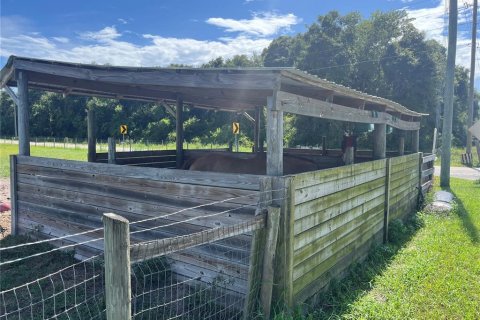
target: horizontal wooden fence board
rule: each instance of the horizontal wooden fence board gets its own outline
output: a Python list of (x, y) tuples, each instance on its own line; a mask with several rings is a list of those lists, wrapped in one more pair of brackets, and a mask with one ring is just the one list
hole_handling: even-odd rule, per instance
[(303, 173), (301, 174), (295, 175), (295, 185), (297, 189), (305, 188), (323, 183), (357, 175), (377, 169), (381, 169), (385, 167), (385, 160), (376, 160), (378, 161), (373, 161), (349, 166), (345, 166), (329, 169), (312, 172)]
[(323, 290), (328, 287), (332, 279), (340, 279), (348, 273), (348, 267), (352, 265), (353, 263), (361, 261), (366, 258), (372, 246), (381, 242), (382, 235), (382, 231), (380, 230), (368, 238), (365, 243), (351, 250), (347, 251), (348, 253), (339, 258), (336, 264), (325, 272), (320, 276), (311, 282), (302, 286), (297, 285), (295, 293), (294, 300), (297, 303), (302, 303), (313, 294)]
[(295, 279), (301, 275), (301, 270), (305, 271), (310, 268), (329, 257), (335, 250), (340, 249), (347, 240), (349, 241), (365, 229), (371, 226), (383, 223), (383, 212), (381, 206), (377, 206), (368, 212), (346, 223), (345, 224), (322, 237), (317, 238), (315, 241), (295, 251), (294, 268)]
[[(304, 274), (293, 283), (293, 291), (296, 296), (303, 290), (314, 284), (316, 280), (333, 268), (346, 268), (355, 260), (351, 258), (351, 254), (353, 253), (367, 243), (369, 247), (369, 240), (373, 238), (375, 234), (379, 232), (383, 226), (381, 222), (366, 229), (362, 235), (358, 238), (342, 248), (333, 255), (319, 264), (309, 272)], [(348, 263), (343, 262), (345, 257), (348, 257)], [(311, 290), (308, 295), (312, 295), (316, 292)]]
[(302, 233), (295, 236), (294, 245), (294, 250), (297, 250), (310, 243), (316, 240), (316, 238), (324, 236), (331, 232), (332, 232), (344, 224), (349, 222), (357, 217), (362, 215), (369, 210), (372, 210), (380, 205), (382, 205), (384, 197), (380, 196), (369, 201), (349, 211), (330, 220), (325, 223), (320, 224)]
[[(328, 221), (336, 217), (365, 204), (374, 199), (377, 198), (383, 197), (385, 191), (383, 185), (374, 189), (355, 197), (350, 198), (348, 194), (347, 195), (349, 189), (338, 194), (344, 194), (344, 200), (343, 202), (319, 211), (313, 213), (301, 219), (296, 219), (294, 227), (294, 234), (298, 235), (320, 224)], [(318, 202), (323, 202), (321, 198)]]
[(299, 204), (295, 206), (295, 220), (301, 220), (306, 217), (317, 214), (318, 212), (327, 210), (328, 208), (340, 205), (345, 201), (349, 201), (357, 198), (361, 198), (365, 196), (371, 192), (375, 192), (376, 189), (384, 186), (384, 177), (376, 180), (371, 181), (353, 188), (345, 189), (345, 191), (334, 193), (323, 197)]
[(328, 195), (334, 193), (339, 192), (345, 189), (354, 187), (365, 183), (374, 180), (385, 177), (385, 168), (380, 168), (382, 169), (377, 169), (370, 172), (367, 172), (356, 175), (354, 178), (348, 177), (308, 187), (295, 190), (295, 205), (305, 202)]
[(172, 182), (200, 185), (250, 190), (259, 190), (259, 176), (240, 174), (228, 174), (208, 172), (177, 170), (150, 168), (141, 168), (137, 167), (83, 162), (79, 161), (65, 160), (24, 156), (18, 156), (18, 164), (34, 165), (66, 170), (87, 172), (91, 174), (100, 174), (115, 175), (127, 177)]
[[(18, 165), (18, 173), (24, 175), (24, 179), (37, 180), (29, 183), (61, 188), (66, 188), (80, 192), (108, 192), (115, 196), (119, 193), (126, 197), (133, 190), (139, 193), (144, 193), (161, 195), (178, 201), (200, 199), (206, 203), (210, 200), (215, 201), (236, 198), (228, 201), (229, 203), (242, 204), (247, 204), (256, 203), (258, 196), (258, 192), (253, 190), (247, 190), (205, 186), (192, 185), (181, 183), (166, 182), (146, 179), (131, 178), (127, 177), (102, 174), (93, 175), (85, 172), (80, 172), (64, 170), (58, 170), (51, 168), (22, 165)], [(109, 190), (118, 190), (111, 193)]]
[[(175, 156), (177, 151), (173, 150), (147, 150), (145, 151), (117, 151), (115, 154), (117, 159), (126, 158), (139, 158), (143, 157), (166, 156)], [(102, 153), (97, 153), (96, 156), (97, 159), (105, 160), (108, 159), (108, 154), (109, 153), (106, 152)]]
[(436, 157), (436, 155), (435, 154), (431, 154), (431, 155), (424, 156), (422, 160), (423, 163), (426, 163), (435, 161)]

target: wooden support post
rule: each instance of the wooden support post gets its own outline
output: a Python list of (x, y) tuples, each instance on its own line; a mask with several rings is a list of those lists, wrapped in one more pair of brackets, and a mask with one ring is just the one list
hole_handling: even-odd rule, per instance
[(419, 130), (416, 130), (412, 131), (412, 153), (416, 153), (419, 152)]
[(327, 149), (326, 136), (322, 136), (322, 155), (325, 156), (327, 155)]
[(344, 161), (345, 165), (350, 165), (354, 164), (354, 148), (353, 146), (349, 146), (345, 148)]
[(386, 165), (385, 186), (385, 202), (384, 215), (383, 242), (386, 243), (388, 242), (388, 233), (389, 219), (390, 201), (389, 203), (390, 197), (390, 187), (391, 163), (391, 159), (387, 157), (386, 161)]
[[(250, 263), (248, 275), (247, 295), (245, 302), (243, 319), (247, 320), (253, 318), (257, 313), (259, 306), (259, 299), (262, 280), (261, 281), (263, 266), (263, 253), (265, 249), (266, 229), (261, 229), (253, 232), (250, 254)], [(258, 206), (255, 214), (258, 215), (264, 212), (271, 203), (272, 199), (272, 177), (264, 177), (260, 179), (260, 189)]]
[(276, 99), (277, 92), (275, 90), (274, 95), (267, 98), (267, 166), (266, 173), (270, 176), (279, 176), (283, 175), (283, 111), (277, 110), (276, 105)]
[(274, 277), (274, 262), (275, 258), (279, 224), (280, 218), (280, 208), (278, 207), (269, 206), (268, 211), (266, 231), (266, 236), (263, 259), (262, 281), (260, 299), (264, 317), (266, 319), (270, 319), (271, 304), (272, 298), (272, 292)]
[(10, 191), (11, 197), (10, 195), (11, 207), (11, 235), (18, 235), (18, 213), (17, 190), (17, 155), (10, 155)]
[(404, 130), (400, 130), (399, 135), (398, 156), (402, 156), (404, 155), (405, 145), (405, 132)]
[(114, 137), (108, 137), (108, 163), (111, 164), (115, 164), (116, 162), (116, 141)]
[(131, 279), (130, 254), (129, 221), (122, 217), (112, 213), (104, 213), (103, 218), (105, 239), (104, 240), (105, 270), (105, 276), (106, 316), (108, 320), (124, 320), (131, 319)]
[(386, 157), (386, 124), (374, 124), (373, 139), (373, 158), (376, 159), (382, 159)]
[(182, 98), (178, 97), (176, 103), (176, 168), (178, 169), (182, 168), (184, 155), (183, 150), (184, 135), (183, 126), (183, 102)]
[(19, 155), (30, 156), (30, 144), (29, 121), (29, 116), (28, 93), (28, 82), (27, 73), (21, 70), (19, 70), (17, 74), (17, 78), (18, 100), (18, 126), (19, 148)]
[(95, 115), (95, 111), (91, 108), (87, 109), (87, 125), (88, 147), (88, 162), (95, 162), (96, 160), (96, 140)]
[(272, 295), (274, 300), (281, 305), (286, 305), (293, 308), (293, 252), (294, 236), (293, 232), (294, 222), (294, 204), (295, 190), (293, 177), (274, 177), (272, 183), (273, 204), (280, 206), (281, 210), (279, 232), (277, 244), (277, 253), (275, 259), (275, 284)]
[(260, 147), (261, 127), (261, 115), (262, 107), (256, 107), (255, 110), (254, 137), (254, 152), (260, 152)]
[(477, 153), (479, 163), (480, 161), (480, 142), (477, 138), (475, 141), (475, 142)]

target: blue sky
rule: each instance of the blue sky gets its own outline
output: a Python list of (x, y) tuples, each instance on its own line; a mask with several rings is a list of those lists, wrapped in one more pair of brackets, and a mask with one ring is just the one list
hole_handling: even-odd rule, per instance
[[(219, 56), (228, 57), (238, 54), (260, 53), (274, 38), (284, 34), (290, 35), (305, 31), (305, 26), (314, 22), (317, 16), (336, 9), (344, 14), (353, 11), (358, 11), (365, 17), (378, 10), (406, 9), (419, 29), (425, 30), (427, 36), (445, 43), (444, 30), (447, 8), (443, 0), (386, 0), (382, 1), (336, 0), (315, 1), (309, 0), (266, 0), (216, 1), (210, 0), (194, 1), (154, 0), (118, 1), (86, 0), (81, 1), (55, 0), (1, 0), (0, 7), (1, 24), (0, 37), (0, 66), (4, 65), (9, 55), (15, 55), (75, 62), (139, 66), (166, 66), (172, 63), (199, 65)], [(459, 34), (457, 63), (469, 67), (471, 23), (471, 0), (459, 0)]]

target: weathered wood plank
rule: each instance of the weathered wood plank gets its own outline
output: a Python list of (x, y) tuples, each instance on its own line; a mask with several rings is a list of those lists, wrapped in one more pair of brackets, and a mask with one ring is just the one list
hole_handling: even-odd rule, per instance
[(358, 175), (372, 171), (383, 169), (384, 171), (385, 160), (378, 160), (374, 161), (335, 168), (304, 173), (295, 175), (295, 183), (296, 189), (300, 189), (340, 179)]
[(325, 236), (329, 233), (359, 216), (363, 215), (370, 210), (373, 210), (379, 206), (383, 208), (384, 200), (384, 196), (382, 195), (367, 202), (343, 214), (337, 216), (330, 220), (326, 222), (309, 229), (295, 236), (294, 245), (294, 249), (297, 250), (310, 243), (314, 241), (319, 237)]
[(207, 172), (146, 168), (113, 165), (66, 160), (62, 160), (46, 158), (18, 156), (18, 164), (34, 165), (59, 169), (75, 171), (86, 172), (92, 175), (99, 174), (124, 176), (125, 177), (145, 179), (170, 182), (185, 183), (199, 185), (213, 186), (234, 188), (238, 189), (255, 190), (259, 190), (259, 176), (240, 174), (227, 174)]
[[(351, 254), (360, 249), (364, 243), (369, 244), (370, 240), (374, 238), (374, 236), (378, 231), (381, 235), (382, 224), (380, 223), (367, 230), (358, 238), (345, 246), (325, 260), (320, 263), (307, 273), (304, 274), (294, 282), (294, 286), (293, 290), (296, 297), (300, 292), (306, 288), (311, 287), (312, 283), (313, 283), (324, 274), (333, 268), (337, 267), (341, 268), (342, 267), (346, 268), (354, 261)], [(308, 295), (312, 295), (316, 292), (310, 289)], [(381, 209), (379, 214), (384, 213)]]
[(323, 197), (299, 204), (295, 206), (295, 220), (300, 220), (311, 215), (315, 215), (319, 212), (329, 209), (331, 207), (339, 206), (344, 202), (367, 196), (367, 193), (374, 192), (379, 188), (383, 188), (384, 183), (384, 179), (380, 178), (352, 188), (346, 189), (340, 192), (334, 193)]
[[(383, 185), (371, 190), (369, 190), (355, 197), (351, 198), (347, 191), (343, 191), (338, 193), (345, 198), (345, 201), (328, 207), (319, 211), (313, 212), (309, 215), (295, 221), (294, 234), (297, 235), (307, 230), (327, 221), (347, 212), (376, 198), (383, 196), (386, 190)], [(323, 205), (323, 198), (316, 200), (319, 204)]]
[(133, 178), (100, 174), (93, 175), (87, 173), (34, 166), (18, 165), (18, 173), (24, 183), (57, 188), (87, 193), (105, 194), (109, 194), (114, 197), (129, 197), (130, 190), (134, 190), (142, 193), (158, 195), (162, 195), (166, 199), (171, 198), (180, 201), (188, 201), (196, 199), (200, 199), (206, 203), (213, 201), (217, 201), (228, 200), (228, 203), (239, 204), (255, 204), (258, 200), (259, 195), (256, 191), (247, 190), (215, 187), (194, 185), (190, 185), (185, 183), (176, 183), (145, 179)]
[(306, 259), (296, 264), (293, 275), (294, 282), (315, 268), (323, 262), (340, 251), (346, 246), (352, 243), (361, 244), (359, 240), (367, 231), (372, 230), (375, 232), (383, 228), (383, 211), (379, 207), (377, 211), (374, 210), (368, 220), (370, 224), (362, 223), (355, 229), (352, 232), (348, 233), (342, 237), (339, 237), (334, 241), (320, 251)]
[(355, 176), (355, 178), (349, 177), (339, 179), (318, 185), (306, 188), (296, 189), (295, 194), (295, 200), (297, 205), (318, 198), (350, 188), (381, 178), (384, 178), (385, 174), (385, 167), (368, 172), (363, 173)]
[[(139, 158), (158, 157), (171, 156), (175, 156), (175, 150), (148, 150), (146, 151), (120, 151), (116, 152), (116, 156), (118, 159), (131, 158)], [(97, 161), (100, 160), (107, 160), (108, 158), (108, 153), (97, 153)]]
[(297, 288), (299, 291), (295, 293), (295, 303), (301, 303), (314, 294), (324, 289), (334, 278), (341, 279), (347, 271), (349, 266), (354, 262), (363, 260), (367, 255), (372, 245), (380, 242), (382, 237), (381, 230), (380, 230), (362, 245), (349, 252), (337, 261), (337, 263), (309, 284), (305, 284)]
[(18, 193), (17, 167), (17, 155), (10, 155), (10, 191), (11, 213), (11, 235), (18, 235), (18, 219), (19, 215), (18, 206), (18, 201), (17, 197)]
[(271, 305), (272, 299), (272, 290), (274, 282), (274, 278), (275, 268), (274, 264), (280, 219), (280, 208), (278, 207), (268, 206), (268, 218), (266, 228), (266, 235), (263, 259), (262, 282), (261, 286), (260, 299), (264, 315), (266, 319), (270, 318)]
[(410, 122), (399, 119), (385, 112), (379, 112), (375, 115), (370, 111), (353, 108), (317, 99), (280, 91), (278, 94), (277, 108), (286, 112), (303, 115), (334, 120), (354, 122), (380, 124), (387, 124), (393, 127), (404, 130), (417, 130), (421, 127), (419, 122)]
[(431, 169), (424, 170), (423, 169), (421, 178), (424, 178), (434, 174), (434, 172), (435, 168), (429, 168)]
[(119, 319), (126, 320), (131, 319), (131, 289), (130, 254), (129, 249), (130, 245), (129, 228), (129, 223), (127, 219), (112, 213), (106, 213), (103, 217), (105, 233), (105, 283), (106, 313), (107, 319)]
[(131, 246), (131, 259), (135, 262), (156, 257), (164, 256), (164, 255), (207, 243), (209, 243), (254, 231), (265, 227), (265, 215), (258, 215), (250, 220), (234, 225), (218, 228), (205, 230), (200, 232), (172, 238), (155, 240), (141, 243)]
[(436, 157), (435, 153), (430, 155), (424, 156), (422, 160), (422, 163), (427, 163), (435, 161)]
[(378, 219), (379, 213), (374, 210), (370, 210), (363, 215), (361, 215), (346, 223), (326, 235), (322, 237), (318, 237), (313, 241), (309, 243), (295, 251), (294, 258), (294, 267), (301, 263), (305, 260), (319, 253), (326, 247), (332, 244), (340, 238), (345, 236), (350, 233), (355, 232), (362, 224), (366, 223), (369, 225), (375, 224), (372, 223), (373, 219)]

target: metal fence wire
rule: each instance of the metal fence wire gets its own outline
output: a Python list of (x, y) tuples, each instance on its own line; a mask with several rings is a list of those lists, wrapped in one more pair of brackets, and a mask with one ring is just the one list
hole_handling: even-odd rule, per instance
[[(0, 320), (21, 319), (105, 319), (105, 289), (103, 257), (99, 255), (71, 265), (58, 271), (25, 284), (0, 292)], [(9, 265), (14, 268), (19, 266)], [(27, 272), (27, 270), (21, 269), (22, 271)]]
[(134, 262), (131, 269), (132, 281), (132, 293), (131, 297), (132, 313), (134, 319), (240, 319), (245, 309), (247, 297), (254, 296), (259, 289), (249, 282), (249, 273), (259, 266), (254, 265), (260, 261), (260, 251), (252, 251), (252, 231), (262, 227), (264, 222), (263, 217), (259, 217), (235, 226), (227, 226), (203, 231), (199, 233), (139, 243), (132, 246), (131, 257)]

